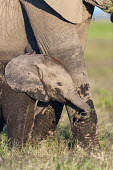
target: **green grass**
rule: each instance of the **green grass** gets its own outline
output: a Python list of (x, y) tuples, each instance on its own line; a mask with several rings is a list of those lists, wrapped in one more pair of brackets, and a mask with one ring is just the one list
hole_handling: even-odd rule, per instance
[(73, 141), (68, 118), (68, 117), (64, 108), (63, 114), (57, 129), (54, 136), (47, 140), (42, 141), (37, 145), (31, 146), (28, 142), (25, 147), (20, 150), (14, 146), (11, 150), (8, 146), (8, 140), (4, 132), (0, 137), (0, 170), (51, 170), (49, 169), (56, 170), (113, 170), (113, 43), (113, 35), (112, 28), (110, 23), (102, 23), (104, 22), (99, 23), (93, 22), (90, 27), (89, 36), (85, 53), (85, 58), (89, 76), (93, 98), (97, 112), (98, 118), (98, 125), (99, 139), (101, 147), (101, 151), (100, 151), (99, 155), (89, 155), (80, 148), (76, 148), (73, 150), (72, 143)]
[(89, 34), (89, 38), (94, 39), (101, 39), (99, 38), (104, 39), (112, 39), (113, 41), (113, 24), (110, 22), (103, 21), (99, 22), (93, 21), (90, 26)]

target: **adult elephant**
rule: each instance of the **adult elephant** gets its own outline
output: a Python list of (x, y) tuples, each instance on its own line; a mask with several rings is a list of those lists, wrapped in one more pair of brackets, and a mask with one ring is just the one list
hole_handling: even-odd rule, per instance
[(97, 120), (96, 112), (95, 112), (91, 96), (89, 90), (89, 84), (87, 75), (84, 64), (83, 56), (86, 40), (88, 29), (94, 9), (93, 5), (99, 6), (100, 8), (105, 9), (106, 5), (101, 0), (97, 0), (93, 1), (89, 0), (83, 3), (78, 0), (71, 0), (70, 3), (66, 0), (64, 3), (59, 1), (45, 0), (46, 1), (40, 0), (2, 0), (0, 8), (1, 21), (0, 30), (1, 34), (0, 49), (1, 80), (0, 84), (1, 88), (1, 112), (0, 114), (1, 124), (0, 128), (2, 129), (5, 121), (7, 122), (8, 132), (9, 137), (14, 141), (15, 140), (21, 143), (26, 141), (30, 136), (43, 138), (56, 129), (56, 126), (60, 118), (63, 106), (64, 105), (60, 103), (52, 100), (47, 103), (38, 102), (37, 112), (34, 112), (35, 100), (34, 100), (23, 93), (17, 93), (12, 90), (7, 84), (4, 78), (4, 70), (7, 63), (14, 57), (27, 52), (32, 52), (32, 49), (38, 53), (40, 52), (47, 55), (52, 55), (56, 57), (62, 61), (66, 67), (72, 77), (75, 84), (76, 89), (81, 98), (89, 105), (92, 111), (90, 113), (88, 118), (86, 119), (80, 116), (81, 114), (81, 109), (75, 106), (70, 105), (66, 105), (67, 110), (68, 114), (71, 124), (72, 131), (75, 138), (82, 147), (89, 147), (87, 148), (98, 146), (98, 141), (96, 132)]

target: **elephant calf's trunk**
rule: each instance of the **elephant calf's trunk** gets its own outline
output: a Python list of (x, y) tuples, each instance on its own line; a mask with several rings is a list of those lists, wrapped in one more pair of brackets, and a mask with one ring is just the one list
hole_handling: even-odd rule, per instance
[(90, 106), (85, 102), (81, 99), (77, 92), (74, 92), (74, 95), (69, 94), (71, 95), (66, 98), (76, 106), (81, 109), (82, 109), (86, 112), (88, 112), (90, 110)]

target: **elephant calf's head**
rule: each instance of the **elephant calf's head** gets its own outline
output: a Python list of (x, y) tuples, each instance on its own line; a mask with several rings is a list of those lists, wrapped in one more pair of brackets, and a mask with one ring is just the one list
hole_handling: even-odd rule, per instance
[(35, 99), (45, 102), (49, 101), (50, 98), (64, 103), (67, 100), (71, 101), (73, 104), (82, 109), (86, 111), (90, 109), (88, 105), (81, 99), (75, 89), (73, 81), (69, 73), (61, 62), (57, 59), (53, 57), (45, 56), (41, 54), (33, 54), (31, 55), (22, 55), (18, 57), (11, 60), (7, 65), (5, 70), (5, 74), (6, 80), (9, 85), (12, 89), (17, 90), (24, 92), (25, 92), (30, 96)]

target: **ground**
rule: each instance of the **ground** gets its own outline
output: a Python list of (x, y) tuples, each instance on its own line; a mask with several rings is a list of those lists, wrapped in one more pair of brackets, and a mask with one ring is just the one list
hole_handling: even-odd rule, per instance
[(64, 108), (63, 114), (56, 132), (52, 138), (47, 140), (42, 141), (39, 145), (31, 146), (28, 142), (25, 147), (20, 150), (15, 147), (11, 149), (7, 147), (8, 141), (5, 132), (0, 135), (0, 170), (52, 170), (109, 170), (113, 170), (113, 25), (109, 22), (97, 22), (93, 21), (90, 27), (89, 34), (86, 51), (85, 52), (85, 58), (89, 76), (90, 80), (92, 94), (98, 116), (98, 127), (99, 139), (101, 147), (101, 151), (99, 155), (89, 155), (80, 148), (73, 150), (72, 141), (72, 134), (71, 134), (69, 122), (65, 109)]

